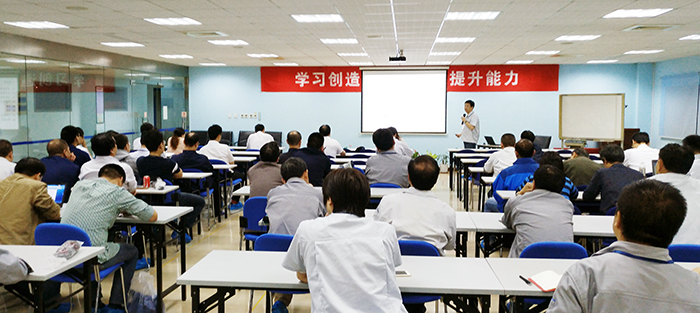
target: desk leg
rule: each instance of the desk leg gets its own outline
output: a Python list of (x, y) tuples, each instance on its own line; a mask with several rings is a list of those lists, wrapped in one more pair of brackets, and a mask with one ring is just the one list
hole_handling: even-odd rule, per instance
[(33, 301), (36, 312), (43, 313), (45, 312), (44, 301), (43, 302), (44, 282), (42, 281), (38, 281), (36, 282), (31, 282), (31, 284), (32, 292), (34, 300)]
[(83, 276), (82, 278), (84, 283), (83, 290), (83, 297), (84, 297), (83, 301), (84, 313), (89, 313), (92, 311), (91, 308), (92, 303), (91, 298), (92, 285), (91, 282), (91, 272), (93, 271), (94, 265), (97, 261), (97, 258), (95, 257), (83, 263)]
[(490, 302), (491, 296), (489, 295), (484, 296), (480, 297), (481, 305), (481, 312), (490, 312)]
[(200, 301), (200, 288), (197, 286), (192, 285), (194, 286), (191, 286), (191, 300), (192, 312), (195, 313), (200, 313), (200, 307), (199, 309)]
[(481, 239), (483, 236), (483, 234), (479, 232), (476, 232), (475, 239), (475, 257), (480, 257), (480, 248), (481, 250), (480, 243)]
[(449, 152), (449, 160), (450, 164), (449, 171), (449, 183), (450, 191), (453, 191), (453, 183), (454, 175), (453, 170), (454, 172), (454, 167), (453, 152)]
[(499, 302), (498, 313), (506, 313), (507, 309), (506, 305), (507, 297), (508, 296), (503, 295), (499, 295)]
[[(180, 244), (181, 264), (180, 275), (184, 274), (186, 270), (186, 244), (185, 240), (186, 228), (184, 223), (183, 218), (180, 218), (179, 224), (180, 228)], [(182, 285), (181, 295), (182, 301), (186, 301), (186, 285)]]
[[(163, 268), (163, 252), (165, 240), (165, 233), (166, 229), (165, 225), (159, 225), (158, 228), (160, 230), (158, 236), (159, 236), (156, 251), (156, 267), (157, 275), (156, 273), (157, 301), (156, 306), (157, 304), (156, 312), (163, 313), (163, 276), (162, 272)], [(181, 240), (184, 240), (183, 231), (180, 231)]]
[(469, 212), (468, 207), (469, 196), (468, 191), (468, 183), (469, 185), (468, 175), (466, 175), (470, 172), (465, 168), (463, 182), (463, 197), (464, 203), (463, 201), (464, 210)]
[(214, 192), (213, 197), (215, 214), (215, 218), (217, 219), (220, 224), (221, 222), (221, 209), (222, 205), (221, 195), (221, 191), (219, 175), (216, 175), (212, 180), (214, 181), (215, 187), (214, 189), (213, 187)]

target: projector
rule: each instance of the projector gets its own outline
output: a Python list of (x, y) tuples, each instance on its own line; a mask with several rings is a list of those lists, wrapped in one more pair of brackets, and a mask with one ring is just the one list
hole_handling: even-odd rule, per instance
[(406, 57), (402, 55), (394, 57), (389, 57), (389, 62), (406, 62)]

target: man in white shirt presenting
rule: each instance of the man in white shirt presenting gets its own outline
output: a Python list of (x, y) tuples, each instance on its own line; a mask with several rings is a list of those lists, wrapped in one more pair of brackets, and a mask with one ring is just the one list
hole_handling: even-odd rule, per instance
[(625, 150), (625, 158), (623, 164), (624, 165), (634, 170), (641, 171), (645, 174), (653, 172), (652, 160), (658, 160), (659, 150), (649, 147), (649, 135), (645, 132), (638, 132), (632, 136), (632, 148)]
[(688, 173), (688, 175), (696, 179), (700, 179), (700, 136), (696, 135), (689, 135), (683, 139), (683, 147), (693, 152), (694, 154), (694, 161), (692, 167)]
[(331, 129), (329, 125), (325, 124), (319, 127), (319, 133), (324, 136), (324, 142), (323, 146), (324, 148), (324, 152), (327, 156), (334, 157), (339, 156), (337, 155), (343, 156), (346, 154), (340, 143), (336, 140), (330, 137)]
[(488, 159), (484, 165), (484, 171), (488, 173), (492, 172), (494, 177), (498, 175), (502, 170), (509, 167), (513, 165), (517, 158), (515, 154), (515, 139), (514, 135), (510, 133), (507, 133), (502, 135), (500, 142), (501, 150), (492, 154)]
[(251, 150), (259, 150), (264, 145), (269, 142), (274, 141), (274, 138), (270, 135), (265, 133), (265, 128), (263, 124), (257, 124), (255, 127), (255, 133), (249, 135), (247, 139), (246, 149)]
[(229, 147), (219, 142), (221, 139), (222, 129), (220, 125), (214, 124), (208, 128), (208, 135), (209, 139), (208, 143), (199, 150), (199, 153), (204, 155), (211, 159), (215, 159), (223, 161), (229, 164), (234, 164), (234, 160), (233, 156)]
[(8, 141), (0, 138), (0, 181), (10, 176), (14, 173), (14, 169), (16, 164), (12, 162), (13, 160), (13, 151), (12, 144)]
[(476, 148), (476, 145), (479, 138), (479, 131), (480, 127), (479, 118), (474, 111), (475, 102), (471, 100), (467, 100), (464, 105), (464, 109), (466, 113), (461, 117), (462, 123), (462, 129), (461, 133), (455, 135), (463, 140), (465, 150), (466, 149), (472, 149)]

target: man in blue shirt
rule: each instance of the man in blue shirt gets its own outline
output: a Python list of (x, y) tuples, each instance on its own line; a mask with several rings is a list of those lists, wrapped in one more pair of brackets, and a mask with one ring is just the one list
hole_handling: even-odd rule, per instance
[(61, 131), (60, 137), (68, 144), (71, 153), (75, 155), (74, 163), (80, 167), (85, 163), (91, 160), (90, 155), (76, 147), (80, 143), (79, 136), (79, 132), (77, 128), (71, 125), (69, 125), (64, 127)]
[(604, 167), (596, 172), (582, 195), (584, 201), (593, 201), (600, 193), (601, 199), (600, 212), (605, 212), (615, 206), (621, 191), (626, 186), (637, 180), (644, 179), (644, 175), (638, 171), (627, 167), (622, 164), (625, 159), (624, 150), (618, 145), (610, 144), (603, 147), (600, 151), (600, 156), (603, 161)]
[(293, 156), (301, 158), (307, 165), (309, 173), (309, 181), (312, 185), (320, 187), (323, 183), (323, 180), (328, 173), (330, 173), (331, 163), (329, 159), (323, 151), (324, 136), (317, 132), (310, 134), (307, 143), (307, 147), (297, 151)]
[(206, 156), (197, 152), (200, 137), (195, 132), (191, 132), (186, 134), (184, 139), (185, 147), (182, 153), (172, 156), (171, 160), (175, 161), (181, 168), (196, 169), (205, 172), (212, 172), (214, 171), (210, 161)]
[(41, 180), (48, 184), (65, 185), (64, 202), (68, 201), (70, 195), (70, 191), (73, 185), (78, 181), (78, 177), (80, 173), (80, 167), (72, 162), (76, 156), (70, 152), (69, 145), (63, 139), (54, 139), (48, 143), (46, 148), (49, 156), (41, 159), (41, 162), (46, 166), (46, 172)]
[(539, 168), (539, 164), (532, 158), (534, 151), (534, 145), (529, 139), (522, 139), (515, 144), (515, 152), (517, 159), (513, 165), (501, 171), (495, 180), (492, 186), (493, 193), (493, 197), (488, 199), (485, 203), (484, 208), (484, 212), (503, 212), (504, 206), (506, 201), (497, 194), (496, 190), (515, 190), (531, 175)]

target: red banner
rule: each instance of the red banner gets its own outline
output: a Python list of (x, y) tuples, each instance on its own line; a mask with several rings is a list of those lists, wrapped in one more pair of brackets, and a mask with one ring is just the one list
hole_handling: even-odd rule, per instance
[(358, 67), (261, 67), (261, 92), (361, 92), (361, 72)]
[(558, 85), (559, 65), (474, 65), (470, 66), (450, 66), (448, 71), (447, 92), (500, 92), (523, 91), (558, 91)]

